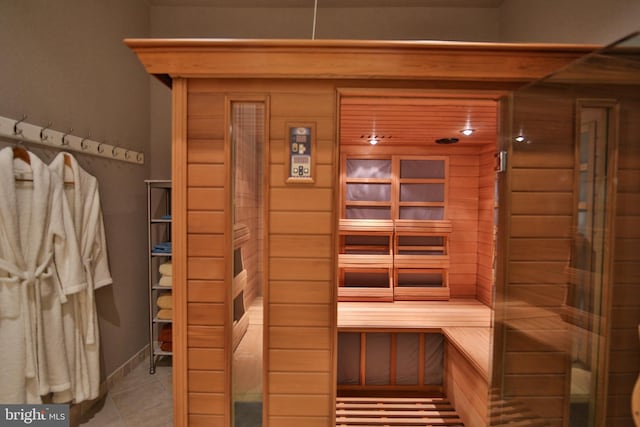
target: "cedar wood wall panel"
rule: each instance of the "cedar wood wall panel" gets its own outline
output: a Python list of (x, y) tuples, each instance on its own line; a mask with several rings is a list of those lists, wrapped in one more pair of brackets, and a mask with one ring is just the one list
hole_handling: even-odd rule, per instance
[[(189, 205), (189, 263), (190, 267), (189, 318), (189, 422), (198, 425), (218, 422), (228, 415), (228, 403), (220, 399), (227, 373), (224, 364), (224, 320), (227, 315), (224, 305), (224, 268), (219, 247), (207, 249), (207, 243), (224, 241), (226, 219), (223, 206), (206, 197), (223, 195), (224, 177), (230, 172), (225, 164), (224, 125), (224, 96), (268, 95), (270, 108), (269, 136), (269, 242), (268, 312), (269, 325), (268, 374), (269, 426), (311, 425), (329, 426), (333, 418), (333, 330), (335, 306), (333, 269), (334, 256), (334, 216), (335, 89), (331, 84), (311, 82), (302, 85), (277, 83), (254, 83), (191, 79), (189, 89), (189, 194), (194, 198)], [(285, 184), (285, 155), (287, 136), (285, 127), (287, 122), (314, 122), (316, 126), (316, 157), (315, 184)], [(195, 379), (204, 375), (216, 384)]]
[[(275, 427), (295, 425), (329, 426), (333, 420), (333, 326), (335, 321), (334, 236), (334, 199), (336, 142), (335, 107), (336, 103), (335, 88), (331, 83), (310, 82), (305, 86), (289, 88), (279, 85), (270, 89), (271, 116), (270, 121), (270, 213), (271, 221), (269, 235), (269, 368), (269, 425)], [(286, 148), (288, 143), (287, 122), (299, 124), (315, 123), (315, 182), (311, 184), (286, 184)]]
[(487, 426), (488, 396), (488, 385), (487, 381), (459, 350), (452, 344), (447, 341), (444, 372), (445, 378), (445, 394), (455, 408), (462, 419), (466, 427), (483, 427)]
[[(590, 99), (591, 91), (587, 88), (583, 93), (580, 89), (561, 97), (547, 93), (540, 96), (529, 96), (522, 100), (515, 117), (525, 118), (533, 143), (515, 146), (511, 158), (512, 212), (509, 247), (507, 286), (510, 304), (505, 310), (506, 333), (504, 338), (505, 360), (503, 368), (503, 397), (526, 405), (531, 411), (554, 426), (562, 426), (567, 419), (565, 394), (568, 386), (568, 361), (571, 339), (567, 324), (555, 315), (562, 306), (567, 280), (564, 266), (568, 264), (571, 244), (574, 152), (574, 137), (571, 125), (574, 121), (575, 97), (582, 93)], [(640, 126), (636, 118), (640, 107), (637, 101), (628, 99), (634, 88), (610, 88), (609, 95), (620, 102), (620, 113), (616, 202), (614, 224), (613, 270), (610, 294), (609, 339), (604, 362), (608, 371), (605, 426), (631, 426), (630, 395), (638, 374), (637, 361), (640, 354), (637, 331), (640, 308), (638, 286), (640, 276), (638, 218), (640, 214), (640, 150), (637, 142)]]
[(188, 421), (190, 426), (221, 425), (230, 417), (228, 395), (228, 370), (225, 360), (226, 334), (228, 312), (226, 306), (227, 291), (231, 284), (225, 283), (226, 256), (225, 252), (226, 230), (229, 220), (225, 189), (229, 172), (224, 142), (224, 95), (217, 93), (201, 93), (193, 89), (193, 82), (189, 81), (187, 97), (187, 308), (187, 365)]

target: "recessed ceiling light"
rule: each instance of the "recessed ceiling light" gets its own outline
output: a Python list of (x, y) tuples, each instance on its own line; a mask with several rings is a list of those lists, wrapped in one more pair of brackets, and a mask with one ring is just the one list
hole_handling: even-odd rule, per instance
[(454, 137), (452, 138), (443, 138), (437, 139), (434, 141), (438, 144), (442, 144), (444, 145), (457, 143), (459, 140), (460, 139)]
[(460, 131), (463, 135), (468, 136), (472, 135), (475, 131), (475, 129), (471, 128), (465, 128)]

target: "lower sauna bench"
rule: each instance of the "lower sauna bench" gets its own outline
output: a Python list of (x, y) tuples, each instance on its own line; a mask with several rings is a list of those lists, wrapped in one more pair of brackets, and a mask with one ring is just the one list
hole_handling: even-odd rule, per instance
[(409, 426), (448, 426), (485, 427), (487, 423), (489, 340), (489, 328), (479, 327), (450, 327), (423, 331), (355, 330), (340, 331), (338, 335), (338, 393), (336, 415), (336, 426)]

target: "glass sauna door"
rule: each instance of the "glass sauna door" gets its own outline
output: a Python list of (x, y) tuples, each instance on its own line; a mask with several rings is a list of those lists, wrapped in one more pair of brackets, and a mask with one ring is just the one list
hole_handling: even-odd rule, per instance
[(233, 229), (233, 274), (231, 311), (233, 328), (232, 339), (232, 380), (233, 426), (254, 427), (262, 426), (263, 380), (263, 261), (264, 252), (263, 225), (263, 156), (265, 133), (265, 102), (231, 102), (232, 187)]
[(609, 426), (633, 426), (631, 404), (633, 387), (638, 377), (640, 354), (638, 327), (640, 320), (640, 141), (640, 39), (637, 35), (621, 43), (597, 52), (543, 80), (514, 93), (512, 97), (512, 127), (505, 183), (510, 187), (501, 200), (503, 229), (498, 280), (496, 284), (495, 326), (490, 425), (506, 425), (515, 418), (536, 425), (572, 427)]

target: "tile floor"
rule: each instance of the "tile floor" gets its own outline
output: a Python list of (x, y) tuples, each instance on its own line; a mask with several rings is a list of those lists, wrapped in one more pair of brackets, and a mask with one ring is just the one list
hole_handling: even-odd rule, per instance
[(158, 361), (155, 374), (149, 374), (149, 360), (145, 359), (135, 368), (112, 387), (104, 398), (97, 402), (81, 419), (79, 425), (85, 427), (170, 427), (173, 423), (172, 394), (172, 376), (170, 359)]

